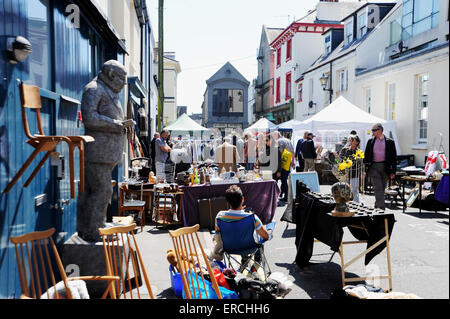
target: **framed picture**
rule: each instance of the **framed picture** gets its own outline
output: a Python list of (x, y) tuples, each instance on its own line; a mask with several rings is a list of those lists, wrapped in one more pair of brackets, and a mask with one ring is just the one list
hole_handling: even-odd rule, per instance
[(406, 203), (407, 205), (407, 207), (411, 207), (413, 205), (419, 194), (419, 188), (417, 185), (412, 191), (408, 198)]
[(291, 173), (291, 174), (292, 191), (295, 198), (296, 191), (296, 187), (297, 181), (301, 181), (306, 185), (308, 186), (311, 191), (316, 192), (320, 192), (320, 189), (318, 176), (317, 172), (313, 171), (315, 172), (309, 172)]

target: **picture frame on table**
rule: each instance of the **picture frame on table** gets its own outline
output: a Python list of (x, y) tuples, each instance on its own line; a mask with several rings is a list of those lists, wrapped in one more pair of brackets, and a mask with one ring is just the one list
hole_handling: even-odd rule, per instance
[(412, 206), (417, 198), (419, 194), (419, 188), (417, 185), (411, 192), (406, 202), (407, 206), (408, 207), (412, 207)]
[(297, 181), (301, 181), (302, 182), (313, 192), (320, 192), (320, 189), (318, 175), (316, 171), (311, 171), (313, 172), (307, 172), (291, 173), (291, 181), (292, 191), (295, 198)]

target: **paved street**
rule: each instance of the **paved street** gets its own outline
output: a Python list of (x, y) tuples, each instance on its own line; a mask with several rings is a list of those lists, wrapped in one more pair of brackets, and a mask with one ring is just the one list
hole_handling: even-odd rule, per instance
[[(398, 292), (411, 293), (426, 299), (449, 299), (449, 210), (437, 212), (423, 211), (421, 216), (416, 208), (409, 208), (404, 215), (400, 206), (393, 210), (396, 219), (390, 243), (391, 251), (391, 262), (393, 281), (393, 290)], [(333, 290), (341, 287), (340, 254), (333, 254), (329, 247), (319, 242), (315, 243), (311, 260), (312, 264), (305, 269), (301, 270), (293, 263), (296, 254), (295, 241), (295, 225), (279, 221), (286, 207), (278, 207), (274, 219), (277, 223), (272, 241), (266, 243), (265, 250), (272, 272), (280, 272), (287, 275), (293, 283), (292, 289), (285, 299), (328, 299)], [(168, 269), (169, 265), (166, 259), (166, 250), (173, 247), (167, 230), (157, 228), (153, 225), (147, 225), (142, 233), (138, 232), (137, 236), (155, 295), (159, 298), (174, 298)], [(365, 269), (363, 259), (350, 266), (346, 276), (364, 276), (365, 272), (383, 275), (387, 273), (386, 250), (382, 250)], [(347, 262), (358, 255), (367, 247), (364, 243), (360, 245), (348, 245), (344, 247), (345, 261)], [(211, 234), (206, 230), (201, 230), (201, 237), (207, 249), (212, 247)], [(362, 195), (361, 200), (367, 205), (373, 205), (374, 197), (370, 195)], [(344, 240), (354, 240), (353, 236), (345, 228), (344, 233)], [(388, 280), (381, 280), (377, 285), (388, 288)], [(330, 186), (321, 186), (321, 193), (329, 193)]]

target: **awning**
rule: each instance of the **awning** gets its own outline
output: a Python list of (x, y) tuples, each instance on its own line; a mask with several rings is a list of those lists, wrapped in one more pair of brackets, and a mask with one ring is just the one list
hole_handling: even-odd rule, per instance
[(133, 100), (138, 104), (140, 104), (139, 98), (146, 98), (147, 96), (147, 90), (139, 79), (138, 77), (128, 77), (128, 81), (129, 91)]
[(83, 13), (89, 21), (95, 22), (95, 25), (101, 33), (106, 39), (104, 40), (109, 40), (117, 45), (125, 54), (129, 55), (125, 44), (122, 40), (120, 35), (114, 28), (111, 22), (99, 5), (96, 0), (74, 0), (74, 3), (79, 6)]

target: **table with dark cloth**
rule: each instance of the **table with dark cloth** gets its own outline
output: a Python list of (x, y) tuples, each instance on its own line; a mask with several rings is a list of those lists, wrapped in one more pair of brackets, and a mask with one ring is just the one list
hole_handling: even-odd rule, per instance
[(448, 206), (449, 204), (449, 177), (448, 173), (443, 176), (442, 177), (436, 189), (435, 196), (436, 200), (445, 204)]
[[(303, 193), (297, 194), (295, 204), (293, 211), (295, 215), (296, 229), (296, 238), (295, 242), (297, 249), (297, 253), (295, 261), (299, 267), (303, 267), (307, 265), (312, 255), (314, 242), (315, 238), (327, 245), (335, 252), (339, 252), (340, 246), (343, 236), (343, 228), (347, 226), (352, 235), (358, 240), (367, 240), (367, 249), (376, 243), (386, 235), (385, 228), (385, 218), (388, 222), (389, 239), (396, 219), (392, 213), (387, 213), (347, 217), (334, 217), (330, 215), (335, 206), (334, 199), (317, 199), (311, 192)], [(365, 255), (365, 266), (387, 246), (383, 243)], [(366, 229), (355, 228), (363, 226)]]
[[(280, 189), (276, 181), (272, 180), (268, 181), (257, 181), (240, 183), (236, 184), (241, 188), (245, 199), (243, 204), (250, 208), (260, 218), (262, 223), (265, 224), (272, 222), (277, 206), (280, 193)], [(180, 188), (184, 193), (182, 205), (182, 213), (184, 226), (191, 226), (199, 224), (198, 205), (198, 199), (204, 199), (225, 196), (225, 191), (233, 184), (222, 184), (218, 185), (204, 185), (184, 186)]]

